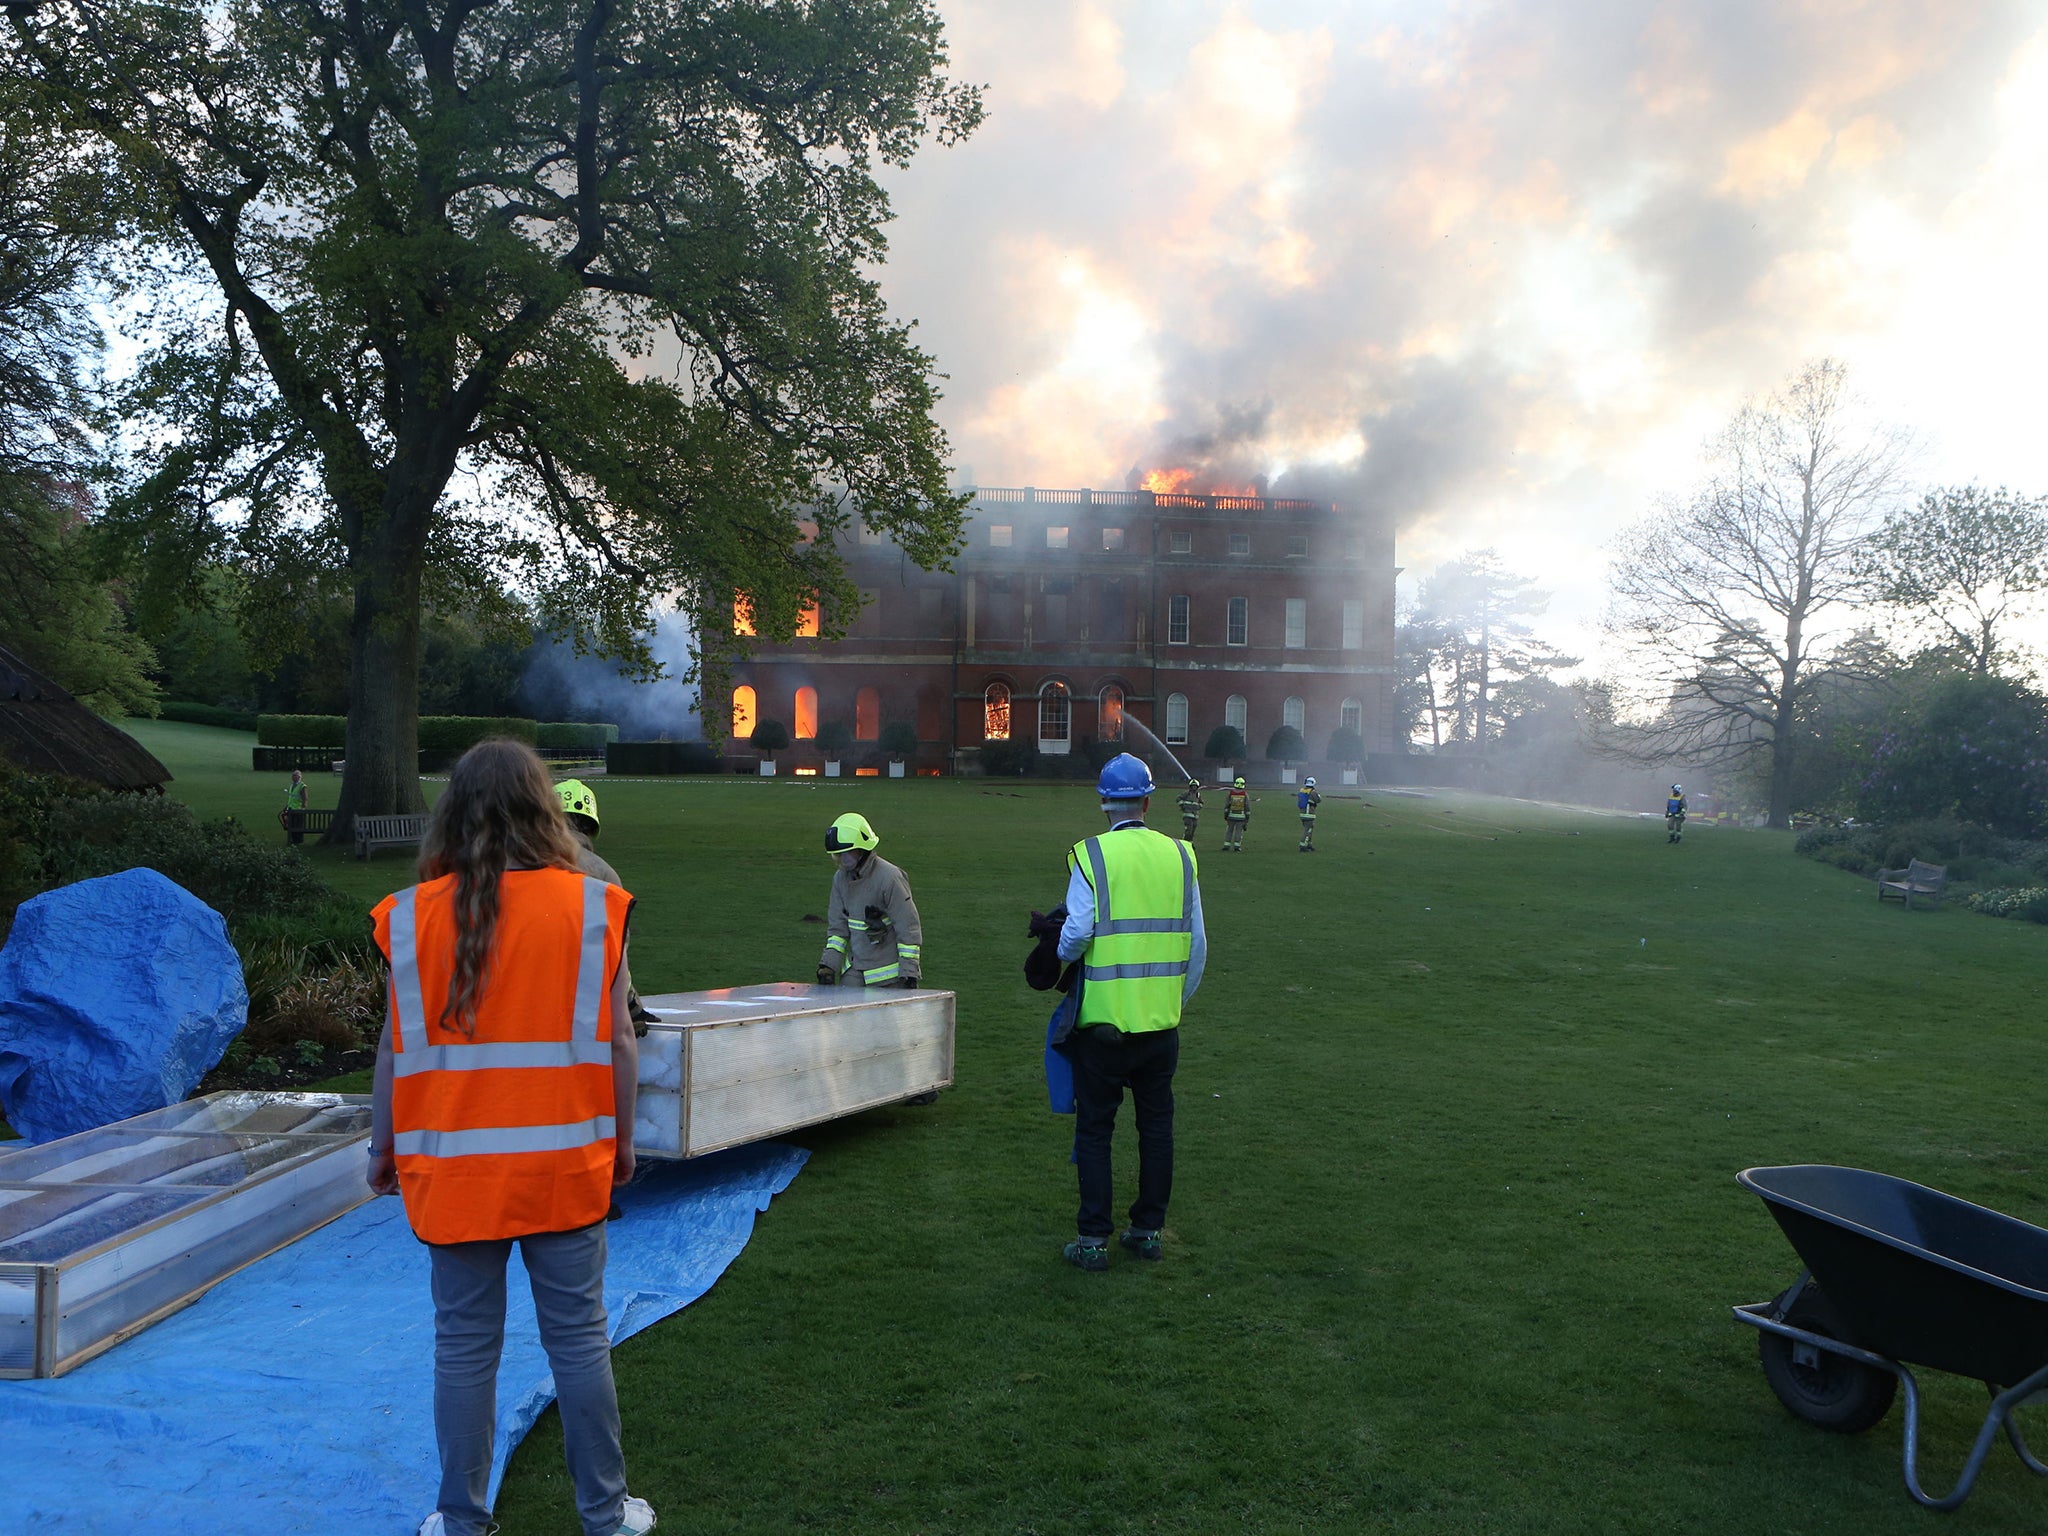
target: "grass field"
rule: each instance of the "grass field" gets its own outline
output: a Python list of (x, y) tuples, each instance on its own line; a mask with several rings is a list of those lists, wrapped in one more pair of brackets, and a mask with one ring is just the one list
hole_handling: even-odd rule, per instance
[[(634, 970), (646, 992), (810, 976), (829, 873), (821, 832), (839, 810), (864, 810), (912, 878), (925, 922), (928, 976), (959, 993), (958, 1086), (929, 1109), (879, 1111), (799, 1138), (813, 1159), (708, 1297), (618, 1351), (632, 1481), (675, 1532), (1903, 1532), (1933, 1528), (1898, 1480), (1900, 1410), (1870, 1435), (1833, 1438), (1790, 1419), (1771, 1396), (1729, 1303), (1763, 1300), (1792, 1280), (1798, 1262), (1734, 1172), (1760, 1162), (1831, 1161), (1883, 1169), (2048, 1224), (2040, 1181), (2040, 999), (2048, 989), (2048, 930), (1968, 914), (1879, 908), (1868, 883), (1795, 857), (1785, 836), (1701, 828), (1673, 849), (1655, 822), (1460, 797), (1331, 796), (1313, 857), (1298, 856), (1289, 804), (1268, 793), (1241, 856), (1222, 858), (1215, 810), (1200, 837), (1210, 972), (1186, 1020), (1179, 1088), (1179, 1159), (1166, 1262), (1087, 1277), (1057, 1262), (1075, 1207), (1065, 1120), (1047, 1114), (1037, 1064), (1047, 1002), (1021, 983), (1027, 911), (1060, 900), (1065, 846), (1102, 826), (1085, 787), (1003, 789), (974, 781), (765, 782), (735, 779), (599, 784), (604, 851), (640, 897)], [(271, 829), (284, 780), (246, 770), (248, 737), (182, 725), (140, 727), (195, 807)], [(507, 1536), (574, 1530), (553, 1416), (517, 1455), (499, 1512)], [(1950, 1531), (2038, 1530), (2048, 1494), (2001, 1448)], [(1928, 1380), (1928, 1483), (1945, 1488), (1984, 1409), (1977, 1384)], [(398, 854), (364, 865), (321, 852), (325, 872), (367, 902), (410, 878)]]

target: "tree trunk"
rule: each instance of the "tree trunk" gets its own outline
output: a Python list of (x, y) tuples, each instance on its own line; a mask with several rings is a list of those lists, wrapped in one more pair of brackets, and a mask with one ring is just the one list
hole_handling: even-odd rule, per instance
[(1779, 699), (1773, 726), (1772, 753), (1767, 824), (1770, 829), (1789, 830), (1789, 826), (1797, 748), (1794, 732), (1793, 710), (1788, 695)]
[(388, 529), (356, 564), (355, 604), (350, 633), (351, 653), (349, 703), (346, 728), (346, 767), (336, 814), (325, 842), (351, 843), (354, 816), (417, 813), (426, 809), (418, 778), (418, 714), (423, 548), (392, 533)]

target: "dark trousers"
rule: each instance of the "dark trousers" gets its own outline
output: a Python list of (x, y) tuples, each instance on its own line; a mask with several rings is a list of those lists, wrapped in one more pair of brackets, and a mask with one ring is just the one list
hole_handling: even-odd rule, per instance
[(1124, 1035), (1104, 1025), (1075, 1032), (1073, 1053), (1076, 1112), (1075, 1149), (1080, 1198), (1077, 1231), (1083, 1237), (1107, 1237), (1113, 1232), (1111, 1139), (1126, 1087), (1132, 1096), (1138, 1143), (1138, 1198), (1128, 1212), (1131, 1227), (1154, 1231), (1164, 1224), (1173, 1179), (1173, 1081), (1178, 1059), (1178, 1029)]
[(306, 821), (305, 811), (288, 810), (286, 814), (286, 825), (289, 845), (302, 845)]

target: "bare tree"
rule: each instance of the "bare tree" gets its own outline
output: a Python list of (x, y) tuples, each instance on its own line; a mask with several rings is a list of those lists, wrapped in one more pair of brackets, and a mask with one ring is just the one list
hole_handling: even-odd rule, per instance
[(1656, 709), (1649, 727), (1625, 733), (1631, 755), (1683, 759), (1708, 767), (1732, 766), (1767, 756), (1769, 826), (1789, 826), (1799, 744), (1798, 718), (1861, 591), (1860, 560), (1873, 530), (1898, 493), (1906, 444), (1898, 430), (1864, 423), (1849, 404), (1844, 366), (1824, 359), (1805, 366), (1778, 394), (1744, 406), (1708, 448), (1708, 476), (1695, 492), (1623, 535), (1612, 571), (1608, 632), (1632, 646), (1640, 662), (1640, 701)]
[(1900, 610), (1914, 629), (1932, 629), (1973, 672), (1985, 676), (2014, 655), (2002, 637), (2010, 620), (2048, 587), (2048, 505), (1999, 490), (1968, 486), (1928, 492), (1916, 507), (1894, 513), (1868, 544), (1863, 567), (1875, 599)]

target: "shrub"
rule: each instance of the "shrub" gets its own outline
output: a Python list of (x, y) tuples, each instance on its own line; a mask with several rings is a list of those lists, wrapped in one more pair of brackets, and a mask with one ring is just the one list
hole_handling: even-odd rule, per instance
[(1307, 756), (1307, 746), (1300, 730), (1290, 725), (1283, 724), (1275, 729), (1269, 738), (1265, 755), (1267, 760), (1291, 763), (1304, 760)]
[(1237, 728), (1227, 725), (1215, 727), (1208, 738), (1204, 750), (1204, 757), (1216, 761), (1233, 761), (1242, 759), (1247, 755), (1244, 737)]
[(893, 759), (912, 756), (917, 752), (919, 741), (915, 727), (909, 723), (901, 721), (892, 721), (882, 727), (878, 742), (881, 751)]
[(1328, 748), (1328, 759), (1335, 762), (1353, 764), (1362, 763), (1365, 756), (1365, 749), (1361, 733), (1348, 728), (1341, 728), (1332, 734)]
[(292, 715), (260, 714), (256, 722), (258, 744), (262, 746), (340, 748), (345, 744), (346, 716), (297, 714)]
[(985, 774), (990, 776), (1023, 777), (1036, 773), (1038, 754), (1034, 748), (1022, 741), (1004, 739), (984, 741), (979, 759)]
[(572, 722), (549, 722), (537, 724), (534, 745), (542, 748), (602, 750), (620, 737), (618, 725)]
[(791, 738), (785, 723), (773, 720), (762, 720), (755, 727), (748, 739), (751, 745), (758, 751), (767, 756), (791, 746)]
[(159, 719), (245, 731), (257, 731), (258, 717), (256, 712), (194, 702), (172, 701), (159, 705)]
[(1966, 900), (1970, 909), (1990, 916), (2023, 920), (2039, 923), (2048, 923), (2048, 887), (1996, 888), (1972, 894)]
[(843, 720), (834, 720), (823, 723), (816, 734), (816, 746), (826, 757), (836, 759), (853, 746), (854, 738), (852, 730)]
[(719, 773), (724, 770), (721, 755), (708, 744), (700, 741), (676, 742), (612, 742), (605, 749), (607, 775), (646, 776)]
[(1905, 705), (1896, 722), (1871, 745), (1869, 766), (1857, 794), (1857, 815), (1871, 821), (1950, 816), (2010, 835), (2026, 835), (2041, 829), (2048, 804), (2048, 725), (2042, 697), (2012, 680), (1963, 674), (1937, 678)]
[(538, 721), (514, 717), (423, 716), (418, 721), (420, 750), (459, 753), (486, 739), (504, 737), (530, 745), (537, 745)]

